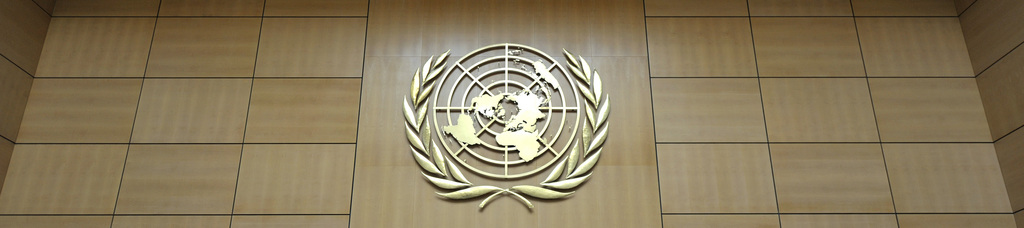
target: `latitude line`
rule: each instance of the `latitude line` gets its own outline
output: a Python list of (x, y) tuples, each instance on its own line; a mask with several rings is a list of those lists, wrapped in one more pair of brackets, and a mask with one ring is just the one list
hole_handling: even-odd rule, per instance
[[(484, 92), (488, 94), (488, 95), (495, 96), (492, 92), (488, 90), (486, 86), (482, 84), (475, 75), (474, 75), (468, 70), (465, 67), (458, 63), (454, 65), (457, 66), (463, 71), (462, 75), (469, 75), (469, 77), (474, 83), (482, 88)], [(461, 74), (460, 77), (462, 76)]]

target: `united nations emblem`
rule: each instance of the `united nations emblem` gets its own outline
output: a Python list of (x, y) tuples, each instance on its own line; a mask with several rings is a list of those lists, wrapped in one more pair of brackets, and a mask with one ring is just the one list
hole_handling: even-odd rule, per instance
[[(479, 205), (482, 209), (497, 196), (510, 195), (529, 207), (534, 207), (528, 198), (557, 199), (570, 196), (578, 186), (589, 179), (600, 156), (608, 131), (607, 120), (609, 113), (608, 99), (602, 88), (601, 76), (583, 59), (563, 50), (566, 62), (564, 66), (547, 54), (529, 46), (508, 43), (486, 46), (469, 53), (450, 66), (446, 63), (449, 52), (430, 58), (414, 75), (409, 95), (403, 102), (403, 111), (406, 121), (407, 136), (415, 161), (425, 171), (421, 174), (431, 183), (444, 191), (437, 193), (442, 197), (455, 200), (461, 200), (487, 196)], [(493, 180), (513, 180), (526, 178), (548, 171), (547, 176), (538, 184), (506, 187), (472, 184), (463, 173), (463, 169)]]

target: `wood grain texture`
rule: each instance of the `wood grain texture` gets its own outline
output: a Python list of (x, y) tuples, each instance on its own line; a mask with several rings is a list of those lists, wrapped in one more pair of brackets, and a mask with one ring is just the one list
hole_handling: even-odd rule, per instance
[(899, 219), (901, 228), (1015, 228), (1013, 215), (1007, 214), (937, 214), (935, 215), (900, 215)]
[(0, 216), (0, 223), (6, 228), (103, 228), (110, 227), (111, 223), (111, 216), (107, 215), (108, 216)]
[(651, 76), (658, 77), (717, 76), (719, 77), (742, 76), (752, 77), (757, 75), (749, 21), (747, 18), (649, 18), (647, 22), (650, 47), (650, 56)]
[(142, 85), (142, 79), (35, 79), (20, 131), (20, 141), (27, 143), (128, 143), (132, 133), (132, 129)]
[(886, 0), (852, 0), (851, 2), (856, 16), (958, 16), (956, 4), (950, 0), (900, 0), (896, 1)]
[(975, 73), (980, 73), (1024, 41), (1024, 30), (1018, 29), (1024, 26), (1024, 13), (1024, 2), (1011, 0), (987, 0), (974, 3), (970, 9), (964, 12), (960, 18), (963, 34), (968, 48)]
[(8, 0), (6, 1), (0, 1), (0, 32), (0, 41), (0, 53), (5, 57), (19, 66), (30, 74), (35, 74), (36, 69), (40, 55), (46, 36), (48, 25), (50, 21), (50, 16), (32, 1), (26, 0)]
[(252, 79), (147, 79), (144, 84), (131, 142), (138, 143), (242, 143)]
[(264, 1), (256, 0), (167, 0), (161, 1), (160, 12), (160, 16), (259, 16), (263, 15)]
[(265, 8), (265, 16), (367, 16), (368, 1), (364, 0), (267, 0)]
[(1024, 212), (1018, 212), (1014, 215), (1017, 224), (1017, 228), (1024, 228)]
[(349, 216), (345, 215), (321, 215), (319, 216), (233, 216), (231, 226), (237, 228), (278, 228), (297, 227), (320, 228), (334, 228), (349, 227)]
[(7, 214), (108, 214), (113, 211), (125, 157), (127, 152), (127, 145), (16, 145), (3, 190), (0, 194), (0, 213)]
[(116, 214), (226, 214), (231, 213), (241, 150), (241, 145), (132, 145), (125, 166), (117, 201)]
[(663, 144), (658, 146), (658, 152), (659, 168), (663, 213), (777, 213), (770, 158), (767, 145), (761, 144)]
[(146, 67), (156, 18), (56, 18), (51, 21), (47, 38), (40, 58), (36, 76), (41, 77), (143, 77), (146, 71)]
[[(0, 140), (0, 187), (2, 187), (5, 182), (11, 160), (14, 147), (14, 143), (10, 141), (6, 140)], [(2, 188), (0, 188), (0, 193), (2, 193)]]
[(780, 0), (749, 0), (749, 4), (751, 16), (853, 16), (849, 0)]
[(156, 30), (152, 45), (146, 76), (173, 77), (200, 77), (204, 76), (223, 77), (252, 77), (260, 34), (260, 18), (159, 18), (156, 26)]
[(268, 18), (263, 21), (262, 30), (259, 40), (259, 56), (256, 61), (256, 77), (284, 77), (293, 76), (316, 77), (357, 77), (361, 76), (366, 19), (358, 18)]
[(896, 215), (889, 215), (781, 215), (781, 222), (782, 226), (788, 228), (859, 228), (863, 227), (882, 228), (898, 228)]
[(0, 98), (0, 130), (0, 135), (11, 140), (17, 140), (24, 113), (30, 94), (33, 78), (20, 69), (13, 63), (5, 59), (0, 59)]
[(978, 0), (954, 0), (954, 4), (956, 8), (958, 15), (962, 16), (962, 12), (963, 13)]
[(1004, 58), (978, 76), (976, 80), (983, 104), (993, 140), (1004, 136), (1024, 124), (1024, 48), (1020, 48), (1011, 52)]
[(354, 143), (356, 139), (356, 132), (358, 121), (360, 86), (360, 80), (356, 79), (256, 79), (253, 86), (245, 135), (245, 142), (254, 143), (298, 143)]
[(56, 5), (53, 14), (55, 16), (157, 16), (158, 10), (160, 6), (160, 0), (91, 0), (89, 1), (59, 1)]
[(731, 79), (675, 79), (659, 78), (652, 80), (652, 85), (657, 141), (662, 142), (766, 142), (766, 135), (761, 107), (760, 90), (758, 86), (758, 80), (753, 78)]
[(781, 213), (893, 213), (894, 209), (888, 183), (888, 179), (880, 145), (876, 144), (774, 144), (770, 146), (773, 171), (780, 209)]
[(234, 214), (349, 214), (355, 145), (293, 144), (289, 145), (245, 145), (243, 152), (234, 209)]
[(995, 148), (1000, 167), (1002, 171), (1002, 175), (1008, 194), (1010, 201), (1012, 211), (1024, 209), (1024, 130), (1019, 130), (994, 143)]
[(974, 212), (983, 213), (1011, 213), (1007, 193), (993, 146), (989, 143), (980, 144), (882, 144), (897, 212), (914, 213)]
[(646, 10), (646, 16), (747, 16), (748, 14), (746, 2), (737, 0), (715, 1), (687, 0), (649, 0), (645, 2)]
[(54, 11), (54, 7), (56, 3), (56, 0), (32, 0), (37, 4), (45, 11), (52, 14)]
[(161, 228), (191, 227), (198, 228), (226, 228), (230, 226), (231, 216), (114, 216), (113, 221), (112, 228), (129, 228), (138, 227)]
[(754, 41), (756, 48), (757, 69), (761, 77), (786, 76), (817, 77), (840, 76), (865, 76), (864, 68), (855, 24), (853, 18), (773, 18), (755, 18), (751, 19)]
[(709, 228), (726, 227), (735, 228), (780, 228), (779, 217), (775, 215), (663, 215), (664, 227)]
[(878, 137), (867, 83), (865, 79), (848, 78), (838, 79), (816, 78), (790, 78), (786, 79), (761, 79), (761, 85), (769, 142), (878, 142)]
[(865, 63), (868, 76), (895, 77), (916, 77), (973, 76), (970, 60), (964, 41), (964, 37), (957, 18), (856, 18)]
[(930, 79), (914, 79), (910, 78), (896, 79), (873, 79), (869, 79), (881, 138), (883, 142), (992, 142), (980, 96), (974, 79), (969, 78), (953, 79), (934, 78)]

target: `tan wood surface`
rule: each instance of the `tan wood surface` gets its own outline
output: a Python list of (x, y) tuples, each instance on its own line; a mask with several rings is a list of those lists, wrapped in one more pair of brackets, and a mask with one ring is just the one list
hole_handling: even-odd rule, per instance
[(34, 81), (33, 88), (21, 127), (19, 142), (30, 143), (128, 143), (132, 132), (132, 128), (142, 84), (142, 79), (42, 79)]
[(767, 145), (763, 144), (680, 144), (666, 145), (658, 145), (659, 167), (663, 213), (776, 213), (777, 209), (771, 167), (771, 163)]
[(748, 1), (751, 16), (852, 16), (851, 6), (849, 1), (837, 0), (785, 0), (781, 1), (777, 0), (752, 0)]
[(978, 76), (976, 80), (983, 104), (991, 134), (993, 140), (999, 139), (1024, 124), (1024, 88), (1024, 49), (1017, 49), (995, 64), (990, 68)]
[(853, 18), (785, 18), (772, 17), (768, 18), (755, 18), (751, 19), (754, 41), (756, 47), (757, 65), (758, 72), (761, 77), (776, 77), (780, 76), (791, 77), (864, 76), (865, 74), (857, 33)]
[(902, 0), (898, 1), (876, 0), (852, 0), (851, 2), (856, 16), (956, 16), (958, 15), (954, 1), (940, 0)]
[(56, 1), (53, 13), (54, 16), (156, 16), (160, 4), (160, 0), (93, 0), (91, 1)]
[(898, 228), (896, 215), (883, 215), (781, 215), (781, 221), (782, 227), (791, 228), (858, 228), (862, 227), (883, 228)]
[(7, 214), (109, 214), (113, 211), (128, 145), (16, 145), (11, 160), (3, 190), (0, 194), (0, 213)]
[(317, 144), (295, 144), (291, 145), (244, 145), (234, 209), (234, 214), (349, 214), (353, 165), (355, 149), (355, 145)]
[(128, 228), (139, 227), (162, 228), (188, 227), (201, 228), (226, 228), (230, 226), (231, 216), (114, 216), (113, 221), (112, 228)]
[(1001, 213), (1011, 212), (1005, 186), (1001, 177), (998, 162), (992, 144), (882, 144), (889, 173), (895, 205), (898, 212), (911, 213), (917, 212), (926, 213), (944, 212)]
[(361, 18), (267, 18), (263, 22), (259, 39), (259, 57), (256, 61), (256, 77), (284, 77), (293, 76), (316, 77), (359, 77), (361, 73), (363, 52), (366, 24), (366, 20)]
[(18, 135), (23, 116), (28, 100), (33, 81), (32, 77), (19, 69), (14, 63), (6, 60), (0, 60), (0, 97), (4, 97), (0, 101), (0, 135), (11, 140), (17, 140)]
[(121, 214), (231, 214), (241, 149), (241, 145), (132, 145), (126, 161), (115, 213)]
[(253, 85), (245, 131), (245, 143), (355, 143), (356, 133), (359, 110), (360, 79), (255, 79)]
[(150, 77), (201, 77), (205, 76), (220, 77), (252, 77), (256, 58), (258, 42), (260, 35), (260, 18), (159, 18), (156, 27), (152, 44), (146, 75)]
[(876, 144), (772, 144), (770, 148), (780, 212), (787, 213), (894, 213), (894, 209), (888, 183), (888, 179), (880, 145)]
[(652, 80), (652, 86), (657, 137), (658, 142), (763, 142), (767, 141), (757, 79), (750, 78), (736, 79), (676, 79), (658, 78)]
[(991, 142), (991, 138), (975, 80), (970, 78), (958, 79), (914, 79), (910, 78), (876, 79), (869, 79), (880, 134), (883, 142)]
[(1014, 219), (1012, 215), (1006, 214), (972, 214), (950, 215), (903, 215), (899, 216), (900, 223), (900, 227), (905, 228), (994, 228), (1014, 228)]
[(1012, 0), (991, 0), (987, 1), (978, 1), (972, 5), (970, 10), (965, 11), (960, 18), (964, 39), (969, 50), (975, 73), (980, 73), (1017, 46), (1024, 40), (1024, 30), (1014, 28), (1024, 27), (1024, 14), (1019, 13), (1024, 11), (1024, 3)]
[(47, 38), (47, 42), (43, 47), (36, 76), (43, 77), (142, 77), (146, 70), (146, 64), (156, 18), (56, 18), (51, 21)]
[(132, 135), (132, 143), (241, 143), (243, 137), (252, 79), (147, 79), (144, 84)]
[(878, 141), (867, 81), (863, 79), (851, 78), (834, 79), (818, 78), (787, 78), (783, 79), (761, 79), (761, 89), (766, 123), (770, 142), (874, 142)]
[(902, 18), (884, 17), (862, 17), (856, 19), (864, 59), (868, 76), (889, 77), (936, 77), (953, 76), (964, 77), (973, 75), (966, 45), (961, 45), (964, 41), (963, 35), (960, 24), (956, 18), (933, 18), (911, 17)]

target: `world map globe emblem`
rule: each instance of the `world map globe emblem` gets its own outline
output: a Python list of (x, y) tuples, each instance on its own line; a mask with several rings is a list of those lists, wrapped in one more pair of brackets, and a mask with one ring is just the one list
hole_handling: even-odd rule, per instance
[(433, 92), (431, 121), (441, 146), (461, 165), (483, 176), (502, 179), (509, 179), (527, 177), (546, 169), (561, 158), (577, 138), (577, 129), (582, 123), (580, 109), (582, 102), (576, 81), (567, 73), (567, 69), (554, 58), (543, 52), (529, 46), (514, 44), (497, 44), (478, 49), (465, 55), (455, 62), (438, 78)]

